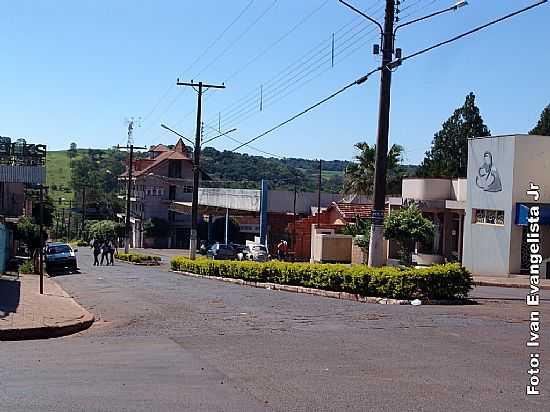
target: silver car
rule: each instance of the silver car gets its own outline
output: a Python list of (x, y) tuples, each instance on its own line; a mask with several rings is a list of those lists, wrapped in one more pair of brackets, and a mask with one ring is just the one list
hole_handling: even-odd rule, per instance
[(52, 272), (56, 270), (67, 270), (74, 271), (78, 270), (77, 259), (75, 253), (71, 246), (65, 243), (49, 243), (45, 249), (45, 263), (47, 272)]
[(246, 260), (260, 262), (265, 262), (269, 260), (269, 254), (267, 249), (264, 245), (258, 244), (248, 244), (238, 255), (239, 260)]

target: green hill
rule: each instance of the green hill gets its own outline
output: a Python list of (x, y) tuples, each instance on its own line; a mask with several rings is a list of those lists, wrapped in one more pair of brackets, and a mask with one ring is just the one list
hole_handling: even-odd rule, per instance
[(70, 160), (67, 151), (52, 151), (47, 153), (46, 161), (47, 175), (47, 184), (49, 187), (49, 193), (56, 202), (60, 198), (64, 198), (67, 200), (74, 200), (74, 195), (70, 185), (71, 170), (70, 169)]
[[(316, 191), (318, 183), (318, 161), (306, 159), (293, 158), (283, 159), (254, 156), (226, 151), (222, 152), (210, 147), (203, 149), (201, 160), (201, 168), (212, 178), (213, 182), (203, 182), (205, 186), (218, 186), (248, 188), (258, 188), (262, 179), (268, 180), (271, 189), (293, 189), (295, 178), (299, 191)], [(47, 153), (47, 180), (52, 198), (57, 201), (60, 197), (69, 200), (74, 200), (74, 194), (70, 185), (71, 177), (70, 159), (67, 151), (53, 151)], [(345, 169), (350, 162), (338, 160), (323, 161), (322, 185), (323, 191), (338, 193), (342, 188)], [(405, 165), (408, 175), (413, 175), (417, 166)], [(87, 154), (87, 149), (78, 149), (77, 158)]]

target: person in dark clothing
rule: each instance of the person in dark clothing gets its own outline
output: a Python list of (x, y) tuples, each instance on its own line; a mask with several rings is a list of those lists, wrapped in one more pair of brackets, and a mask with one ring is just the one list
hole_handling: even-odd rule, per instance
[(98, 266), (100, 264), (98, 258), (101, 253), (101, 243), (98, 239), (94, 239), (92, 243), (92, 246), (94, 258), (94, 262), (93, 264), (94, 266)]
[(116, 252), (116, 245), (115, 241), (111, 240), (108, 243), (109, 248), (108, 249), (108, 265), (110, 260), (110, 263), (112, 267), (114, 264), (114, 255)]
[(103, 265), (105, 259), (106, 261), (106, 265), (109, 265), (109, 258), (110, 242), (107, 240), (103, 242), (102, 247), (102, 253), (100, 265)]

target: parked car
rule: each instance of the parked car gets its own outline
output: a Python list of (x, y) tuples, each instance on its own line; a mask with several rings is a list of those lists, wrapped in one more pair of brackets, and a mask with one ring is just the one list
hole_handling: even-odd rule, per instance
[(208, 258), (214, 260), (233, 260), (237, 258), (237, 253), (235, 249), (232, 245), (228, 244), (224, 244), (216, 243), (208, 250), (207, 255)]
[(69, 244), (63, 243), (50, 243), (45, 248), (45, 267), (48, 272), (52, 272), (58, 270), (65, 270), (76, 271), (78, 268), (75, 252)]
[(258, 244), (250, 244), (245, 247), (242, 252), (238, 253), (238, 259), (242, 261), (245, 260), (260, 262), (265, 262), (269, 260), (269, 254), (267, 249), (264, 245)]

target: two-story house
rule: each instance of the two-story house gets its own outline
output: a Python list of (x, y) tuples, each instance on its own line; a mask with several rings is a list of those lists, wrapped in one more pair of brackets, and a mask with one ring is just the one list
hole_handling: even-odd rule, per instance
[[(193, 175), (193, 162), (191, 156), (181, 138), (174, 147), (170, 148), (162, 144), (151, 147), (144, 158), (134, 160), (132, 165), (133, 185), (133, 192), (131, 198), (131, 247), (150, 247), (187, 248), (189, 244), (191, 222), (190, 215), (176, 213), (169, 211), (169, 206), (172, 201), (179, 201), (188, 202), (192, 201)], [(151, 219), (158, 219), (169, 228), (167, 232), (155, 237), (148, 236), (144, 226)], [(128, 170), (121, 177), (121, 183), (127, 185)], [(126, 214), (122, 213), (118, 216), (123, 220)]]

